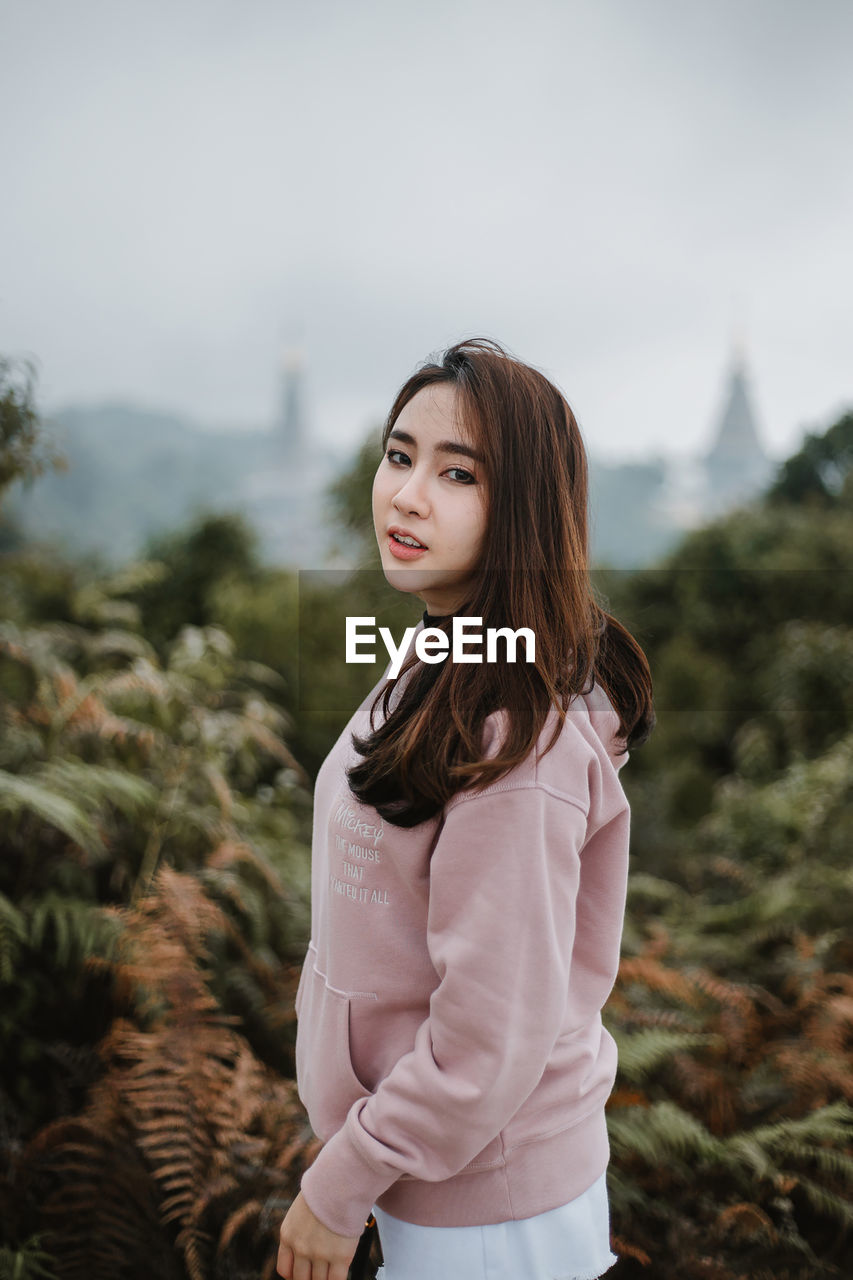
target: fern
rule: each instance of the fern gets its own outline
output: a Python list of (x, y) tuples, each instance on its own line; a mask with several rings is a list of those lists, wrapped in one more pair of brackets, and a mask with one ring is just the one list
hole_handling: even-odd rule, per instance
[(4, 894), (0, 893), (0, 983), (10, 983), (16, 968), (16, 962), (22, 946), (27, 938), (27, 923), (24, 915)]
[[(787, 1118), (776, 1123), (759, 1127), (752, 1131), (752, 1138), (771, 1150), (778, 1150), (796, 1153), (798, 1148), (807, 1149), (808, 1144), (817, 1142), (848, 1143), (853, 1137), (853, 1108), (842, 1100), (798, 1118)], [(847, 1170), (851, 1168), (850, 1162), (844, 1161), (840, 1167)]]
[(608, 1129), (613, 1150), (621, 1155), (639, 1158), (649, 1166), (665, 1166), (674, 1158), (680, 1160), (691, 1158), (709, 1160), (719, 1156), (722, 1150), (721, 1145), (697, 1119), (670, 1101), (661, 1101), (647, 1107), (619, 1109), (608, 1113)]
[(106, 656), (128, 659), (141, 658), (150, 662), (156, 662), (156, 650), (144, 637), (136, 632), (123, 629), (112, 628), (108, 626), (102, 630), (92, 633), (85, 629), (80, 633), (88, 658), (97, 660)]
[[(731, 981), (700, 967), (675, 967), (671, 937), (658, 927), (639, 953), (624, 957), (607, 1018), (619, 1045), (619, 1077), (607, 1111), (612, 1151), (614, 1231), (632, 1249), (660, 1259), (660, 1242), (683, 1221), (706, 1223), (705, 1236), (694, 1245), (681, 1240), (680, 1250), (744, 1259), (762, 1236), (780, 1264), (801, 1257), (804, 1266), (820, 1268), (813, 1245), (822, 1235), (827, 1274), (844, 1274), (828, 1266), (832, 1254), (843, 1254), (851, 1199), (851, 1108), (841, 1097), (851, 1092), (850, 1049), (851, 980), (846, 975), (822, 971), (818, 958), (826, 943), (798, 933), (785, 950), (785, 966), (773, 992), (755, 984)], [(775, 1265), (767, 1274), (784, 1274), (782, 1265)]]
[[(231, 929), (230, 921), (205, 895), (197, 880), (162, 866), (147, 898), (121, 912), (122, 928), (114, 965), (117, 981), (142, 1016), (141, 1028), (129, 1021), (116, 1021), (99, 1048), (106, 1072), (93, 1090), (86, 1114), (77, 1121), (56, 1122), (31, 1145), (31, 1156), (41, 1170), (60, 1175), (61, 1184), (48, 1200), (46, 1215), (58, 1237), (60, 1256), (80, 1259), (61, 1273), (74, 1279), (90, 1264), (93, 1277), (128, 1266), (133, 1254), (121, 1241), (134, 1241), (144, 1225), (131, 1211), (120, 1212), (114, 1195), (103, 1195), (102, 1184), (114, 1163), (125, 1169), (123, 1194), (130, 1195), (128, 1178), (144, 1178), (145, 1188), (134, 1195), (145, 1208), (144, 1221), (174, 1232), (175, 1245), (192, 1280), (208, 1280), (217, 1251), (226, 1250), (272, 1195), (286, 1200), (293, 1195), (314, 1142), (291, 1083), (275, 1077), (255, 1056), (211, 994), (206, 978), (212, 938)], [(99, 1241), (86, 1246), (77, 1231), (83, 1204), (99, 1196)], [(270, 1247), (252, 1236), (251, 1250)], [(228, 1224), (228, 1243), (221, 1241)]]
[(49, 929), (53, 931), (55, 960), (59, 967), (64, 968), (85, 959), (97, 957), (108, 959), (113, 953), (120, 927), (117, 921), (98, 906), (89, 902), (70, 899), (49, 892), (29, 907), (29, 945), (36, 951), (44, 949)]
[(0, 769), (0, 815), (6, 815), (13, 820), (25, 813), (31, 814), (45, 824), (61, 831), (91, 857), (102, 858), (106, 851), (96, 823), (80, 806), (57, 792), (48, 785), (25, 776), (18, 776)]
[(796, 1188), (802, 1192), (812, 1207), (819, 1213), (831, 1220), (840, 1223), (844, 1226), (853, 1226), (853, 1206), (849, 1197), (843, 1197), (824, 1185), (813, 1180), (800, 1172), (796, 1178)]
[(26, 1155), (48, 1188), (42, 1215), (50, 1236), (61, 1280), (110, 1280), (117, 1274), (155, 1274), (169, 1280), (182, 1280), (180, 1264), (161, 1221), (151, 1180), (139, 1150), (122, 1131), (121, 1115), (114, 1098), (112, 1107), (102, 1107), (98, 1118), (62, 1119), (45, 1128), (33, 1141)]
[(33, 1235), (21, 1246), (16, 1248), (6, 1245), (0, 1245), (0, 1280), (57, 1280), (57, 1264), (53, 1256), (42, 1247), (42, 1234), (38, 1233)]
[(643, 1031), (627, 1035), (617, 1033), (617, 1042), (619, 1053), (619, 1067), (622, 1077), (632, 1082), (639, 1083), (664, 1062), (670, 1061), (675, 1053), (682, 1050), (720, 1044), (721, 1038), (712, 1034), (690, 1032), (672, 1031), (660, 1028), (649, 1028)]
[(156, 790), (151, 782), (120, 768), (72, 759), (65, 758), (48, 761), (28, 775), (30, 779), (49, 787), (57, 794), (76, 799), (92, 810), (108, 804), (114, 806), (119, 813), (133, 820), (143, 816), (152, 806), (156, 798)]

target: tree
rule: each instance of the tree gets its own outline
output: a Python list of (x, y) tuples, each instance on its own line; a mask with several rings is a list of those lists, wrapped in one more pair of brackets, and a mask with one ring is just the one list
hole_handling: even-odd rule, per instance
[(227, 578), (234, 578), (246, 584), (256, 584), (261, 574), (257, 535), (240, 514), (220, 513), (201, 513), (189, 526), (151, 537), (145, 549), (146, 562), (160, 566), (161, 571), (148, 576), (130, 595), (141, 611), (142, 628), (147, 638), (161, 651), (185, 624), (201, 627), (218, 622), (213, 599), (215, 586)]
[(772, 505), (788, 503), (828, 507), (840, 505), (853, 507), (853, 412), (848, 412), (823, 434), (808, 432), (799, 451), (783, 463), (777, 479), (766, 493), (766, 501)]
[(0, 496), (15, 479), (21, 479), (25, 484), (30, 483), (53, 464), (62, 470), (64, 460), (45, 439), (34, 403), (35, 365), (30, 359), (22, 361), (24, 373), (22, 382), (10, 358), (0, 356)]
[[(62, 471), (67, 469), (67, 461), (45, 437), (34, 403), (35, 363), (25, 358), (18, 369), (10, 358), (0, 355), (0, 499), (12, 483), (19, 479), (26, 487), (51, 466)], [(4, 518), (0, 523), (0, 551), (18, 549), (22, 541), (21, 535)]]
[(336, 520), (348, 536), (350, 541), (355, 540), (357, 553), (361, 556), (360, 568), (378, 566), (379, 562), (374, 535), (371, 502), (372, 483), (381, 455), (381, 428), (376, 427), (367, 435), (350, 467), (333, 482), (327, 490)]

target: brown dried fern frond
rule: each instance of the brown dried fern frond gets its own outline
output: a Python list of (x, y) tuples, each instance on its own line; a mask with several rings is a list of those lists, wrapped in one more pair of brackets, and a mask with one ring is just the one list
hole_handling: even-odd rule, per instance
[(108, 708), (96, 693), (89, 693), (68, 718), (63, 727), (66, 734), (71, 740), (86, 737), (93, 737), (122, 745), (131, 741), (149, 756), (157, 747), (166, 744), (163, 735), (150, 725), (117, 715)]
[(778, 1239), (778, 1233), (772, 1221), (764, 1210), (758, 1205), (752, 1202), (738, 1202), (722, 1209), (717, 1216), (716, 1227), (724, 1233), (731, 1233), (743, 1239), (763, 1238), (772, 1241)]
[(719, 878), (729, 880), (746, 890), (754, 889), (756, 882), (756, 875), (753, 868), (744, 863), (722, 854), (719, 854), (712, 858), (709, 864), (709, 870)]
[(279, 872), (269, 864), (265, 858), (247, 842), (232, 838), (227, 838), (220, 841), (205, 860), (205, 865), (216, 870), (233, 868), (242, 864), (249, 866), (261, 876), (265, 883), (276, 896), (286, 898), (288, 894)]
[(17, 632), (17, 628), (13, 628), (11, 624), (3, 624), (3, 628), (0, 632), (0, 654), (3, 654), (32, 669), (33, 665), (30, 649), (21, 641), (24, 637)]
[(853, 1055), (853, 1045), (850, 1040), (853, 1035), (853, 997), (846, 995), (839, 995), (825, 999), (814, 1011), (805, 1026), (804, 1034), (811, 1042), (830, 1052), (847, 1055), (848, 1059)]
[(282, 1171), (288, 1170), (294, 1161), (299, 1158), (306, 1168), (311, 1165), (321, 1149), (323, 1144), (319, 1138), (312, 1134), (306, 1122), (301, 1129), (281, 1150), (277, 1155), (273, 1153), (275, 1168)]
[(137, 658), (130, 667), (115, 672), (101, 673), (99, 677), (99, 689), (106, 699), (141, 695), (156, 702), (167, 703), (175, 694), (175, 676), (164, 672), (150, 661), (144, 658)]
[(48, 1186), (42, 1206), (42, 1225), (50, 1234), (50, 1243), (61, 1280), (113, 1280), (117, 1274), (141, 1278), (152, 1273), (170, 1280), (182, 1280), (182, 1270), (157, 1208), (155, 1188), (139, 1151), (121, 1123), (116, 1106), (111, 1107), (108, 1123), (86, 1117), (57, 1120), (38, 1133), (27, 1148), (26, 1159), (32, 1176)]
[[(209, 935), (213, 932), (229, 933), (233, 929), (226, 915), (205, 893), (195, 877), (178, 872), (164, 864), (156, 874), (155, 897), (147, 914), (155, 927), (163, 927), (185, 947), (188, 957), (198, 961), (206, 958), (208, 954), (207, 944)], [(157, 898), (165, 909), (161, 914)]]
[(841, 973), (820, 973), (813, 976), (806, 991), (802, 992), (795, 1005), (798, 1018), (803, 1028), (803, 1035), (811, 1042), (834, 1053), (853, 1055), (853, 975)]
[(73, 669), (52, 655), (51, 667), (32, 661), (32, 655), (28, 655), (31, 660), (29, 664), (39, 675), (37, 694), (34, 701), (20, 713), (32, 723), (63, 730), (72, 739), (83, 736), (92, 736), (121, 743), (131, 740), (148, 752), (164, 742), (163, 736), (154, 726), (115, 714), (104, 699), (104, 689), (122, 678), (125, 673), (105, 678), (101, 673), (93, 673), (81, 679)]
[(727, 1042), (729, 1056), (741, 1062), (746, 1062), (756, 1049), (764, 1044), (761, 1020), (756, 1004), (759, 991), (748, 984), (739, 983), (724, 979), (705, 970), (691, 971), (691, 978), (698, 990), (708, 996), (717, 1004), (719, 1011), (719, 1030)]
[(220, 1143), (229, 1146), (239, 1142), (251, 1131), (262, 1114), (267, 1103), (264, 1090), (268, 1083), (268, 1072), (254, 1056), (246, 1042), (238, 1039), (235, 1045), (236, 1052), (230, 1064), (226, 1086), (215, 1100), (215, 1106), (211, 1118), (218, 1132)]
[[(191, 1027), (167, 1024), (147, 1034), (127, 1028), (123, 1037), (114, 1032), (109, 1040), (113, 1061), (109, 1077), (120, 1092), (124, 1116), (158, 1193), (158, 1207), (162, 1222), (178, 1229), (176, 1242), (192, 1280), (204, 1280), (210, 1274), (213, 1251), (222, 1224), (221, 1203), (241, 1203), (247, 1177), (252, 1191), (258, 1178), (264, 1186), (271, 1179), (282, 1186), (269, 1162), (270, 1141), (262, 1132), (263, 1101), (273, 1092), (266, 1070), (254, 1060), (247, 1044), (233, 1031), (214, 1022), (204, 1026), (194, 1018)], [(289, 1081), (278, 1085), (290, 1094)]]
[[(190, 1018), (206, 1020), (219, 1008), (207, 986), (205, 967), (209, 963), (208, 936), (215, 932), (237, 937), (233, 924), (219, 906), (211, 901), (196, 878), (178, 872), (164, 864), (156, 874), (151, 892), (118, 913), (123, 925), (114, 972), (117, 994), (131, 1006), (160, 1008), (165, 1007), (178, 1012), (185, 1025)], [(218, 1022), (223, 1026), (229, 1019), (220, 1012)]]
[(607, 1110), (613, 1110), (623, 1107), (649, 1107), (651, 1103), (647, 1095), (635, 1087), (629, 1087), (616, 1085), (611, 1092), (606, 1101)]
[(794, 1088), (795, 1096), (790, 1105), (795, 1114), (812, 1110), (843, 1098), (853, 1102), (853, 1072), (849, 1056), (845, 1057), (833, 1054), (800, 1039), (792, 1039), (772, 1048), (767, 1054), (782, 1078)]
[[(223, 911), (207, 898), (198, 880), (164, 866), (156, 873), (151, 893), (120, 913), (124, 926), (115, 967), (118, 989), (126, 996), (131, 1016), (116, 1019), (98, 1047), (104, 1073), (91, 1091), (85, 1114), (75, 1121), (62, 1121), (41, 1132), (30, 1153), (42, 1176), (58, 1180), (45, 1211), (50, 1225), (57, 1225), (63, 1258), (61, 1280), (100, 1280), (101, 1275), (136, 1275), (137, 1256), (150, 1275), (152, 1249), (145, 1244), (146, 1234), (170, 1255), (154, 1274), (208, 1280), (220, 1257), (258, 1273), (270, 1264), (269, 1212), (291, 1203), (303, 1171), (319, 1149), (291, 1081), (278, 1076), (254, 1057), (250, 1046), (215, 1000), (206, 980), (210, 935), (232, 929)], [(254, 1233), (241, 1229), (252, 1221), (258, 1224)], [(95, 1221), (97, 1240), (88, 1226)]]
[(201, 767), (201, 772), (208, 782), (219, 805), (221, 816), (227, 822), (231, 820), (234, 806), (234, 794), (221, 768), (211, 761), (204, 761)]
[(236, 1210), (230, 1214), (224, 1223), (219, 1241), (219, 1252), (225, 1252), (238, 1234), (248, 1224), (253, 1222), (256, 1226), (263, 1212), (264, 1206), (263, 1201), (253, 1199), (245, 1202)]
[(623, 986), (630, 983), (638, 983), (657, 993), (687, 1005), (699, 1006), (700, 1000), (695, 981), (681, 971), (667, 966), (659, 959), (646, 952), (638, 956), (623, 958), (619, 966), (618, 985)]
[(211, 1262), (213, 1243), (213, 1236), (193, 1225), (189, 1224), (181, 1229), (176, 1240), (176, 1244), (183, 1254), (185, 1265), (191, 1280), (208, 1280), (211, 1270)]
[(613, 1234), (611, 1243), (612, 1251), (619, 1256), (634, 1260), (640, 1263), (641, 1266), (646, 1267), (651, 1264), (651, 1256), (638, 1246), (618, 1236)]
[(295, 772), (302, 783), (306, 783), (310, 780), (304, 768), (277, 734), (260, 721), (250, 715), (245, 715), (243, 722), (248, 736), (271, 755), (275, 757)]
[(741, 1119), (742, 1106), (739, 1096), (739, 1083), (737, 1079), (728, 1079), (719, 1062), (709, 1064), (688, 1053), (678, 1053), (673, 1055), (671, 1063), (676, 1090), (674, 1095), (677, 1101), (690, 1105), (690, 1109), (701, 1116), (709, 1131), (718, 1136), (726, 1135), (736, 1130)]
[(696, 1028), (696, 1015), (693, 1010), (675, 1009), (665, 1009), (654, 1007), (644, 1007), (628, 1003), (623, 993), (617, 991), (608, 1001), (608, 1015), (618, 1013), (619, 1025), (628, 1031), (644, 1028), (659, 1028), (677, 1031), (688, 1031)]

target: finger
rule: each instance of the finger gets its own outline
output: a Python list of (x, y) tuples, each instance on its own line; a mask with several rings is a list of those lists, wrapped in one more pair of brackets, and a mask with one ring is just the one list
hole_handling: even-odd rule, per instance
[(293, 1273), (294, 1257), (292, 1249), (284, 1244), (280, 1244), (276, 1264), (276, 1271), (279, 1276), (283, 1277), (283, 1280), (293, 1280)]
[(275, 1271), (286, 1280), (293, 1280), (293, 1249), (286, 1244), (279, 1244), (278, 1251), (278, 1257), (275, 1261)]
[(292, 1280), (313, 1280), (312, 1273), (312, 1259), (302, 1256), (295, 1257)]
[(350, 1263), (339, 1263), (337, 1262), (330, 1265), (328, 1273), (328, 1280), (348, 1280), (348, 1276)]
[(328, 1280), (329, 1276), (329, 1264), (324, 1261), (314, 1261), (311, 1276), (311, 1280)]

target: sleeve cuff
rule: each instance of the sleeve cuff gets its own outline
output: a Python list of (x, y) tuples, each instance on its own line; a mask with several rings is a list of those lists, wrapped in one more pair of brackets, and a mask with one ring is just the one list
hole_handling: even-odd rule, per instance
[(376, 1200), (399, 1176), (399, 1172), (379, 1169), (364, 1158), (349, 1135), (349, 1117), (347, 1122), (323, 1147), (313, 1163), (301, 1177), (301, 1191), (310, 1210), (332, 1232), (348, 1237), (360, 1236)]

